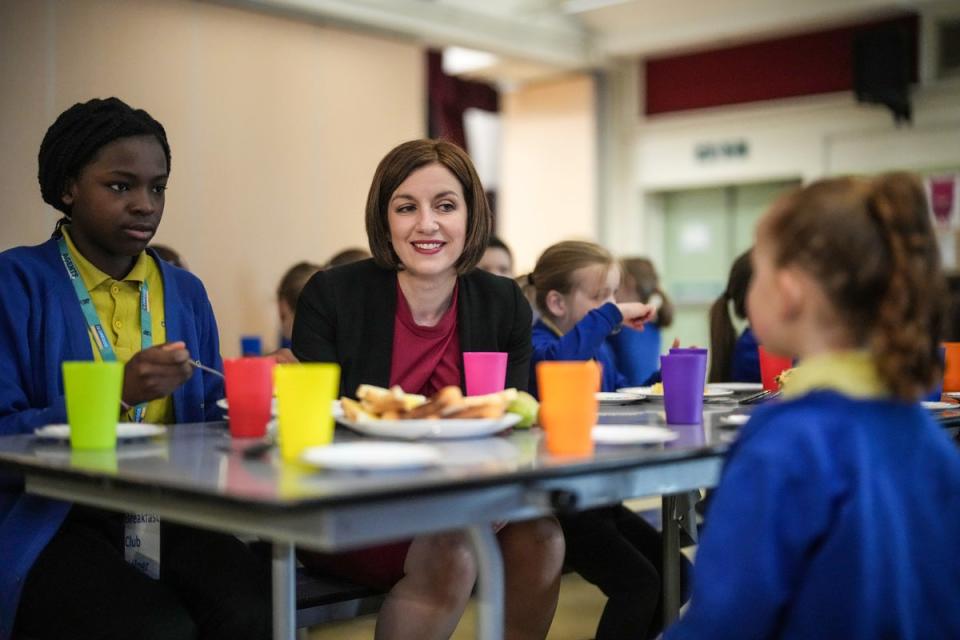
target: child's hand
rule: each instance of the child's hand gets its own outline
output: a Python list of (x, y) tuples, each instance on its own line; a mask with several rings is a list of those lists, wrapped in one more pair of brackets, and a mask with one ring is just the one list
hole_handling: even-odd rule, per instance
[(190, 355), (183, 342), (175, 342), (150, 347), (135, 354), (125, 365), (122, 400), (131, 405), (137, 404), (168, 396), (194, 374), (189, 361)]
[(627, 303), (619, 303), (617, 306), (623, 317), (623, 324), (637, 330), (642, 330), (645, 323), (655, 320), (656, 314), (656, 310), (652, 305), (636, 302), (629, 302)]

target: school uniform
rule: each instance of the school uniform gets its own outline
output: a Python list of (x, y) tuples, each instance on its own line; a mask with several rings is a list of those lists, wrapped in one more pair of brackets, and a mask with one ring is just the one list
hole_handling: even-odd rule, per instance
[(730, 380), (737, 382), (761, 382), (758, 347), (758, 343), (751, 328), (747, 327), (736, 340), (732, 356)]
[(601, 307), (591, 310), (567, 334), (561, 334), (558, 329), (542, 317), (534, 324), (531, 335), (532, 351), (530, 374), (532, 395), (538, 395), (536, 375), (536, 365), (542, 361), (576, 361), (595, 360), (602, 365), (601, 391), (612, 391), (628, 385), (626, 379), (617, 369), (613, 353), (606, 341), (608, 337), (622, 325), (623, 317), (615, 303), (605, 303)]
[(848, 352), (810, 358), (796, 368), (784, 390), (785, 401), (758, 408), (732, 448), (711, 503), (696, 560), (691, 604), (685, 616), (665, 634), (668, 640), (699, 638), (748, 640), (753, 638), (932, 639), (960, 638), (960, 609), (956, 607), (960, 578), (960, 554), (955, 551), (960, 535), (960, 452), (920, 405), (889, 398), (866, 352)]
[(608, 337), (607, 341), (611, 348), (615, 359), (615, 367), (623, 374), (627, 386), (643, 386), (651, 383), (651, 379), (655, 378), (660, 371), (661, 339), (662, 332), (659, 326), (654, 323), (647, 323), (642, 330), (625, 327), (620, 331)]
[[(15, 627), (33, 637), (84, 637), (92, 625), (106, 637), (145, 637), (165, 631), (168, 637), (189, 637), (192, 622), (187, 618), (165, 628), (163, 624), (195, 603), (204, 602), (205, 613), (195, 612), (194, 621), (217, 612), (217, 598), (203, 599), (218, 586), (242, 592), (250, 573), (245, 550), (235, 538), (163, 523), (160, 581), (146, 577), (123, 560), (121, 515), (25, 494), (22, 477), (7, 473), (0, 475), (0, 639), (9, 639)], [(55, 238), (37, 246), (16, 248), (0, 253), (0, 435), (28, 433), (45, 424), (66, 422), (61, 363), (70, 360), (94, 360), (102, 358)], [(65, 246), (89, 296), (117, 360), (125, 362), (139, 350), (148, 330), (154, 343), (182, 340), (193, 357), (212, 367), (222, 369), (216, 323), (204, 287), (196, 277), (161, 260), (149, 251), (140, 255), (128, 276), (118, 281), (99, 271), (76, 250), (65, 227)], [(155, 422), (196, 422), (221, 418), (215, 402), (223, 396), (222, 379), (197, 371), (169, 397), (146, 403), (143, 419)], [(264, 611), (269, 634), (269, 571), (265, 567), (261, 577), (267, 581), (264, 604), (258, 608), (259, 593), (251, 595), (247, 620), (254, 631)], [(140, 327), (140, 289), (146, 282), (152, 307), (150, 327)], [(140, 633), (139, 626), (152, 620), (157, 631)], [(220, 571), (218, 564), (233, 564), (231, 571)]]

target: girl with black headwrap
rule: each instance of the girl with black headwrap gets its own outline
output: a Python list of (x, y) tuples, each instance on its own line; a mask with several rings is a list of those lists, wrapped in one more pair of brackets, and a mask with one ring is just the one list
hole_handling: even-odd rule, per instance
[[(197, 277), (167, 264), (146, 248), (162, 218), (171, 154), (164, 128), (147, 113), (113, 98), (74, 105), (61, 114), (47, 132), (40, 147), (38, 176), (43, 200), (63, 213), (51, 239), (37, 246), (16, 248), (0, 253), (0, 435), (28, 433), (43, 425), (66, 422), (60, 363), (70, 360), (114, 360), (124, 363), (121, 419), (159, 423), (194, 422), (220, 418), (215, 403), (223, 396), (222, 381), (188, 365), (191, 357), (221, 369), (217, 327), (206, 292)], [(125, 516), (24, 494), (22, 483), (0, 484), (0, 640), (15, 632), (35, 639), (77, 637), (120, 638), (267, 638), (270, 632), (270, 569), (235, 538), (161, 522), (158, 557), (128, 565), (123, 555)]]

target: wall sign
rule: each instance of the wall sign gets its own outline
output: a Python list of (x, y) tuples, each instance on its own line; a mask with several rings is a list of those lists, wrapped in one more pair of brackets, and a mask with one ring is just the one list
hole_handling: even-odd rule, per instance
[(703, 163), (734, 159), (745, 159), (749, 154), (749, 143), (743, 139), (732, 140), (716, 142), (700, 143), (696, 144), (694, 154), (697, 161)]

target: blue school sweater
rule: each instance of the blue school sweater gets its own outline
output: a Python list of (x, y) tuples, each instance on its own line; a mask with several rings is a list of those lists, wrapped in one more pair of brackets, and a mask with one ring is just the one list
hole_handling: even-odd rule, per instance
[(736, 340), (734, 347), (731, 366), (731, 381), (742, 382), (761, 382), (758, 348), (758, 343), (750, 327), (747, 327)]
[(540, 319), (533, 325), (531, 338), (533, 350), (531, 359), (530, 390), (533, 395), (538, 396), (538, 390), (536, 376), (536, 364), (541, 361), (584, 361), (593, 359), (599, 362), (603, 367), (601, 387), (601, 391), (612, 391), (628, 385), (625, 378), (618, 370), (611, 350), (605, 339), (622, 324), (622, 315), (614, 303), (607, 303), (589, 312), (568, 332), (561, 336)]
[[(93, 360), (91, 345), (84, 316), (59, 254), (56, 240), (52, 239), (38, 246), (16, 248), (0, 253), (0, 436), (27, 433), (46, 424), (66, 422), (60, 363), (67, 360)], [(58, 529), (69, 511), (70, 503), (24, 494), (23, 477), (0, 471), (0, 640), (10, 638), (23, 582), (35, 560)], [(167, 341), (184, 341), (193, 358), (222, 371), (217, 325), (202, 282), (191, 274), (157, 258), (164, 284), (164, 309)], [(222, 380), (199, 370), (172, 395), (176, 422), (194, 422), (221, 418), (215, 402), (223, 396)]]
[(656, 376), (660, 369), (661, 341), (661, 328), (654, 323), (649, 323), (644, 326), (643, 331), (625, 327), (619, 332), (609, 336), (607, 340), (614, 356), (616, 367), (623, 375), (628, 386), (638, 386), (650, 384), (651, 377)]
[(883, 638), (928, 640), (960, 637), (960, 451), (920, 405), (881, 399), (855, 399), (833, 391), (814, 391), (797, 399), (757, 409), (732, 449), (709, 508), (695, 566), (691, 604), (685, 616), (666, 633), (667, 640), (702, 638), (747, 640), (760, 638), (872, 640)]

